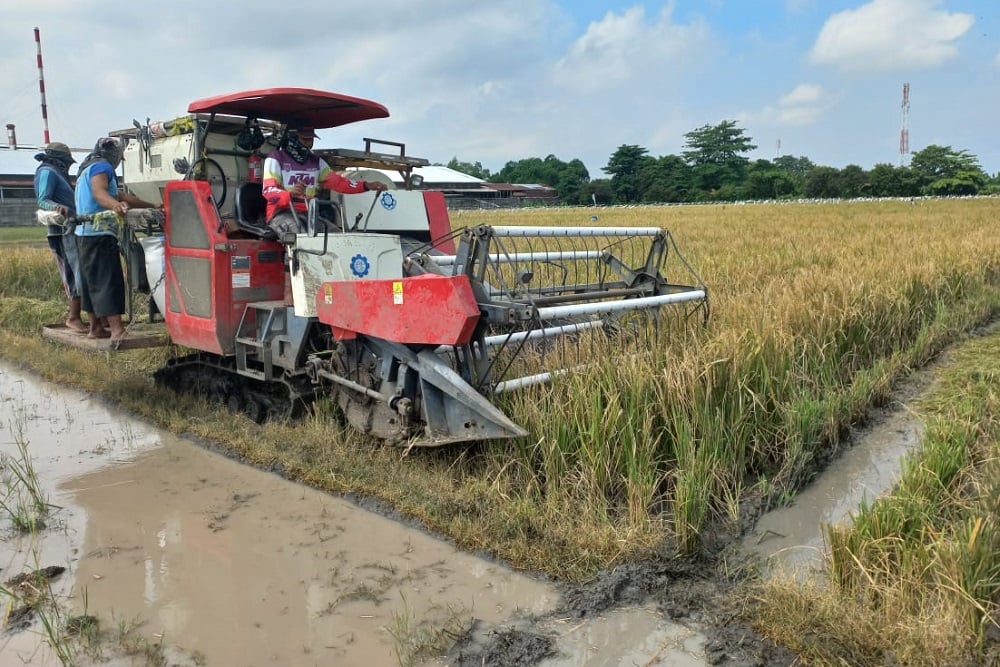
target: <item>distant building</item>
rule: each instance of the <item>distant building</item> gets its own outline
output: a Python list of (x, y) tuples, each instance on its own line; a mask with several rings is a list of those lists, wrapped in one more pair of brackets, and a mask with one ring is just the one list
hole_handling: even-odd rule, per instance
[[(33, 183), (34, 174), (40, 162), (33, 157), (45, 147), (19, 145), (15, 147), (9, 145), (0, 147), (0, 226), (35, 225), (35, 213), (36, 207)], [(74, 152), (74, 156), (78, 162), (85, 157), (87, 151)], [(71, 170), (71, 175), (75, 175), (75, 165)]]

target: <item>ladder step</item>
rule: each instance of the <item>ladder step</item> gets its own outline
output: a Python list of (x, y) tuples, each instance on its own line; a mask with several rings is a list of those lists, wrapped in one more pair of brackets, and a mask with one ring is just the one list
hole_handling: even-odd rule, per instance
[(241, 344), (251, 347), (259, 349), (263, 349), (263, 342), (255, 338), (236, 337), (234, 342)]

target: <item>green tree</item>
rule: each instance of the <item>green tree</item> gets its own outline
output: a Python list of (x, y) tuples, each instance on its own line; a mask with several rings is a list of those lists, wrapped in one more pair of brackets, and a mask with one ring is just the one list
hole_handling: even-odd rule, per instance
[(616, 202), (623, 203), (634, 203), (639, 202), (642, 194), (640, 171), (654, 159), (648, 155), (648, 150), (637, 145), (622, 145), (613, 153), (603, 171), (611, 176), (611, 185), (614, 192)]
[(1000, 172), (999, 172), (988, 179), (980, 193), (981, 194), (995, 195), (1000, 194)]
[(807, 197), (814, 198), (836, 198), (841, 196), (840, 179), (840, 172), (835, 168), (827, 166), (817, 166), (805, 177), (803, 194)]
[(471, 163), (459, 161), (457, 157), (453, 157), (446, 166), (451, 169), (479, 179), (486, 180), (490, 179), (490, 171), (482, 166), (480, 162)]
[(490, 182), (497, 182), (547, 185), (556, 189), (562, 203), (573, 204), (589, 203), (583, 187), (590, 181), (589, 173), (582, 161), (575, 159), (565, 163), (552, 154), (543, 159), (536, 157), (507, 162), (501, 170), (490, 178)]
[(903, 177), (902, 168), (898, 168), (889, 163), (878, 163), (873, 166), (868, 175), (869, 193), (875, 197), (886, 197), (903, 196)]
[(641, 201), (651, 203), (677, 203), (691, 201), (692, 179), (691, 169), (683, 159), (676, 155), (669, 155), (645, 161), (640, 168), (638, 176), (638, 183), (641, 194)]
[(581, 193), (583, 200), (578, 203), (589, 205), (608, 205), (614, 202), (615, 196), (610, 179), (593, 179), (583, 186)]
[(786, 169), (779, 168), (774, 164), (766, 160), (758, 160), (749, 166), (743, 185), (743, 196), (749, 199), (778, 199), (794, 195), (800, 191), (794, 175)]
[(922, 194), (943, 195), (965, 195), (976, 194), (989, 182), (989, 177), (982, 169), (976, 157), (964, 150), (955, 150), (948, 146), (930, 145), (912, 155), (910, 167), (918, 177), (921, 183)]
[(870, 184), (868, 184), (868, 177), (863, 168), (857, 165), (852, 164), (846, 166), (840, 171), (839, 178), (840, 197), (847, 198), (855, 198), (870, 195)]
[(746, 134), (744, 129), (737, 127), (736, 121), (728, 120), (715, 125), (705, 125), (685, 134), (687, 150), (682, 153), (684, 160), (693, 168), (697, 186), (708, 194), (726, 185), (732, 186), (726, 190), (741, 187), (749, 159), (744, 154), (758, 148)]
[(775, 158), (773, 163), (774, 167), (783, 171), (789, 175), (794, 185), (794, 190), (788, 196), (798, 196), (803, 194), (805, 180), (807, 176), (816, 165), (811, 160), (804, 156), (796, 156), (785, 155)]

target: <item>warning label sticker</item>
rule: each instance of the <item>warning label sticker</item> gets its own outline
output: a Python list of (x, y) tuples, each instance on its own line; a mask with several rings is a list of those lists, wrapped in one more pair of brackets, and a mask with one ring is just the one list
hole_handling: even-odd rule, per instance
[(233, 256), (231, 259), (231, 284), (233, 288), (246, 288), (250, 287), (250, 256)]
[(399, 305), (403, 304), (403, 281), (393, 281), (392, 289), (393, 293), (393, 305)]

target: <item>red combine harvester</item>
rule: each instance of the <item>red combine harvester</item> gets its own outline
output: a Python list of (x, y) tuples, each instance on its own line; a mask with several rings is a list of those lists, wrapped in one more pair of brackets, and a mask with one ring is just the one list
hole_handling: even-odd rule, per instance
[[(236, 93), (192, 102), (185, 117), (116, 133), (127, 137), (124, 184), (135, 195), (165, 204), (162, 231), (147, 223), (125, 225), (122, 244), (130, 287), (150, 294), (179, 353), (155, 374), (158, 382), (180, 391), (195, 391), (259, 421), (290, 416), (320, 394), (333, 397), (351, 426), (395, 445), (425, 446), (528, 435), (495, 405), (497, 395), (547, 381), (612, 349), (621, 352), (640, 338), (652, 339), (667, 312), (708, 318), (707, 288), (678, 253), (670, 233), (660, 228), (495, 226), (452, 229), (443, 193), (422, 188), (415, 170), (429, 162), (405, 155), (405, 145), (366, 138), (364, 150), (316, 150), (335, 169), (392, 184), (387, 191), (347, 195), (333, 194), (310, 200), (300, 233), (278, 238), (263, 221), (264, 202), (255, 172), (262, 156), (279, 145), (289, 124), (303, 123), (319, 129), (389, 116), (384, 106), (368, 100), (310, 89), (278, 88)], [(284, 305), (285, 261), (290, 267), (294, 306)], [(332, 217), (336, 232), (317, 222)], [(669, 272), (683, 274), (683, 281), (669, 282)], [(372, 151), (372, 146), (392, 147), (392, 153)]]

